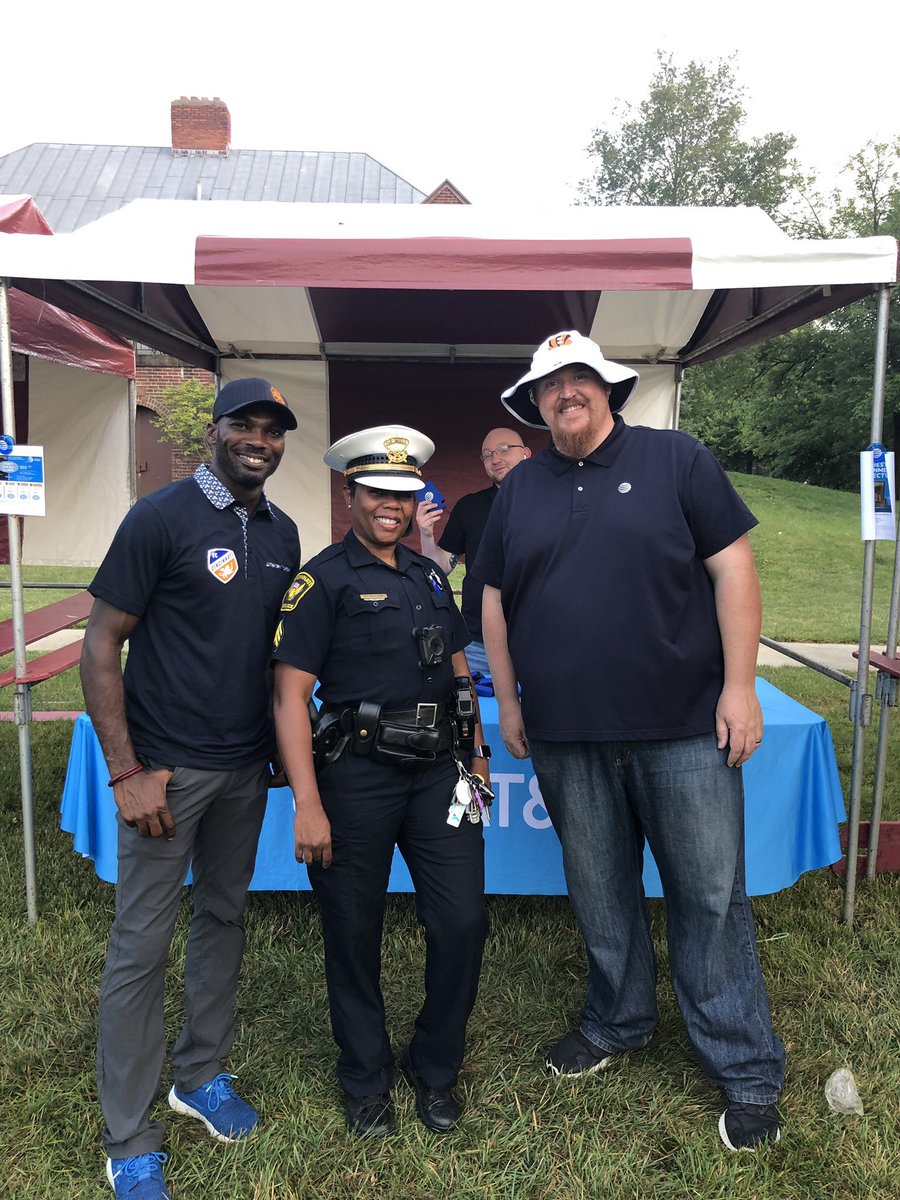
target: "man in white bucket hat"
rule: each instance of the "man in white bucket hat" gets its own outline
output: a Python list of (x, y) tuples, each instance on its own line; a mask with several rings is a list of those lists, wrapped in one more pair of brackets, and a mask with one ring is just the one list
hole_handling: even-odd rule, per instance
[(497, 496), (473, 571), (484, 585), (483, 626), (505, 745), (516, 758), (531, 755), (547, 809), (562, 844), (569, 895), (585, 941), (589, 965), (587, 998), (578, 1026), (549, 1049), (546, 1064), (553, 1073), (576, 1076), (603, 1070), (621, 1053), (647, 1045), (658, 1022), (655, 964), (641, 881), (644, 838), (652, 849), (664, 887), (672, 978), (688, 1034), (701, 1066), (728, 1098), (718, 1129), (729, 1150), (752, 1150), (781, 1136), (777, 1100), (783, 1083), (784, 1049), (773, 1031), (744, 885), (742, 765), (762, 741), (762, 716), (755, 692), (755, 666), (761, 616), (759, 584), (747, 535), (756, 521), (706, 447), (679, 432), (626, 425), (619, 413), (639, 380), (633, 368), (607, 360), (597, 344), (576, 331), (561, 331), (537, 347), (530, 370), (501, 397), (509, 411), (528, 425), (549, 427), (554, 444), (515, 471)]
[(608, 393), (607, 405), (610, 413), (616, 413), (624, 407), (638, 382), (638, 373), (632, 368), (606, 359), (597, 343), (575, 331), (564, 331), (549, 338), (538, 347), (534, 354), (530, 370), (514, 385), (501, 394), (502, 404), (522, 423), (537, 428), (549, 427), (538, 406), (535, 385), (554, 372), (577, 366), (588, 366), (605, 386)]

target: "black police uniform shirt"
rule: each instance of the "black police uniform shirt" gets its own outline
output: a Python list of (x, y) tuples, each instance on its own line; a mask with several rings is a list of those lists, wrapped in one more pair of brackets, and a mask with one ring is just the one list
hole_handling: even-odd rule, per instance
[(295, 523), (263, 496), (252, 518), (205, 465), (192, 478), (174, 483), (138, 501), (123, 520), (89, 590), (96, 597), (141, 619), (130, 636), (124, 676), (127, 724), (136, 753), (163, 765), (215, 770), (235, 768), (268, 758), (274, 749), (274, 735), (270, 717), (268, 660), (284, 591), (300, 560), (299, 538)]
[[(350, 530), (342, 541), (324, 550), (307, 563), (284, 595), (282, 618), (275, 636), (274, 657), (318, 678), (317, 698), (330, 708), (365, 701), (381, 704), (386, 711), (408, 709), (423, 701), (439, 702), (449, 696), (453, 687), (452, 655), (463, 648), (469, 639), (445, 575), (434, 562), (398, 544), (396, 570), (373, 555)], [(413, 629), (439, 625), (445, 646), (440, 665), (423, 665)]]
[(530, 737), (550, 740), (637, 740), (688, 737), (715, 730), (715, 708), (723, 683), (723, 657), (712, 584), (702, 561), (729, 546), (757, 523), (708, 449), (682, 433), (629, 426), (616, 416), (614, 430), (598, 449), (583, 459), (568, 459), (550, 447), (515, 469), (499, 491), (474, 568), (477, 578), (500, 590), (511, 655), (522, 690), (523, 719)]
[(471, 571), (498, 489), (494, 484), (487, 489), (461, 497), (451, 512), (445, 531), (438, 541), (440, 548), (458, 557), (465, 556), (466, 572), (463, 582), (461, 611), (471, 638), (482, 642), (481, 611), (484, 584), (475, 579)]

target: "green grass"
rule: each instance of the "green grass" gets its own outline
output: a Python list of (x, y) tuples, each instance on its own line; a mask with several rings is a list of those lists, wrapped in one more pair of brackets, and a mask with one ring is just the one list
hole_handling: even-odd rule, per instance
[[(863, 561), (858, 496), (774, 479), (731, 473), (731, 479), (761, 524), (750, 534), (763, 589), (764, 634), (773, 639), (783, 641), (858, 642)], [(873, 642), (885, 644), (895, 544), (883, 542), (876, 548), (876, 588), (873, 612)]]
[[(649, 904), (661, 969), (659, 1032), (650, 1047), (590, 1080), (549, 1079), (541, 1068), (543, 1048), (576, 1020), (584, 982), (584, 954), (565, 898), (489, 897), (492, 927), (461, 1086), (469, 1110), (459, 1131), (443, 1139), (429, 1134), (416, 1122), (411, 1094), (402, 1082), (395, 1089), (400, 1132), (378, 1146), (348, 1139), (338, 1107), (316, 909), (309, 894), (252, 894), (248, 911), (248, 951), (239, 999), (239, 1029), (232, 1066), (265, 1119), (258, 1137), (226, 1149), (208, 1139), (196, 1123), (173, 1117), (169, 1126), (167, 1175), (177, 1198), (200, 1195), (228, 1200), (467, 1200), (821, 1200), (896, 1200), (900, 1175), (900, 1094), (898, 982), (900, 978), (900, 878), (860, 881), (853, 929), (840, 925), (841, 883), (827, 870), (805, 875), (793, 889), (752, 902), (776, 1025), (788, 1049), (784, 1140), (765, 1155), (727, 1155), (714, 1132), (721, 1099), (692, 1060), (667, 977), (662, 903)], [(0, 843), (0, 1193), (32, 1200), (93, 1200), (111, 1194), (103, 1180), (93, 1068), (97, 989), (115, 897), (56, 827), (71, 728), (67, 722), (32, 725), (41, 920), (34, 931), (26, 927), (15, 728), (0, 723), (0, 806), (6, 835)], [(739, 475), (735, 479), (763, 526), (754, 536), (766, 600), (766, 633), (781, 640), (856, 640), (861, 570), (857, 501), (850, 496)], [(410, 896), (389, 897), (384, 950), (384, 987), (395, 1048), (408, 1038), (421, 995), (423, 945)], [(801, 667), (782, 667), (759, 672), (829, 720), (846, 795), (851, 743), (847, 689)], [(861, 1119), (831, 1114), (822, 1096), (826, 1077), (842, 1064), (854, 1070), (867, 1111)], [(40, 708), (78, 709), (82, 704), (77, 670), (34, 689)], [(173, 951), (166, 1019), (171, 1040), (181, 1019), (180, 979), (186, 926), (183, 910)], [(900, 736), (893, 721), (884, 815), (900, 820)], [(879, 548), (879, 620), (886, 621), (890, 549)], [(863, 810), (866, 816), (875, 738), (870, 730)], [(57, 577), (85, 583), (86, 573), (44, 570)], [(29, 607), (64, 593), (30, 592)]]
[[(339, 1109), (315, 905), (308, 894), (251, 894), (248, 913), (248, 950), (239, 998), (239, 1027), (233, 1062), (242, 1091), (258, 1103), (265, 1122), (258, 1135), (241, 1145), (222, 1148), (193, 1123), (169, 1114), (169, 1179), (176, 1197), (201, 1195), (229, 1200), (448, 1200), (462, 1196), (490, 1200), (619, 1200), (625, 1198), (744, 1200), (894, 1200), (900, 1171), (900, 1078), (896, 981), (900, 976), (900, 878), (861, 883), (854, 929), (840, 926), (841, 883), (827, 870), (808, 875), (790, 890), (754, 901), (761, 952), (778, 1029), (789, 1050), (788, 1080), (782, 1103), (786, 1123), (783, 1143), (762, 1156), (728, 1155), (714, 1132), (721, 1099), (693, 1062), (667, 981), (662, 904), (650, 903), (661, 968), (659, 1032), (647, 1050), (629, 1056), (600, 1077), (579, 1081), (548, 1078), (541, 1066), (544, 1047), (578, 1018), (585, 964), (571, 912), (564, 898), (490, 897), (492, 931), (462, 1079), (467, 1114), (459, 1131), (443, 1139), (429, 1134), (416, 1122), (410, 1090), (400, 1081), (395, 1090), (400, 1132), (379, 1145), (348, 1139)], [(56, 828), (69, 728), (45, 724), (34, 728), (40, 922), (33, 931), (24, 922), (20, 826), (10, 727), (0, 728), (2, 809), (6, 834), (0, 847), (0, 1083), (2, 1194), (33, 1200), (98, 1200), (105, 1195), (93, 1074), (96, 998), (114, 895)], [(421, 995), (423, 942), (410, 896), (389, 897), (384, 950), (384, 987), (394, 1045), (398, 1050), (409, 1036)], [(862, 1118), (833, 1115), (822, 1096), (827, 1075), (843, 1064), (854, 1070), (867, 1111)], [(180, 979), (187, 923), (183, 910), (173, 951), (166, 1021), (171, 1040), (181, 1019)], [(165, 1118), (166, 1069), (157, 1114)]]
[[(92, 567), (83, 567), (25, 566), (22, 570), (23, 583), (71, 583), (71, 590), (59, 588), (25, 588), (23, 594), (24, 606), (26, 611), (41, 607), (76, 593), (92, 581), (95, 571)], [(4, 586), (0, 591), (0, 620), (7, 619), (12, 615), (10, 590)], [(11, 577), (9, 565), (0, 565), (0, 581), (9, 582)]]

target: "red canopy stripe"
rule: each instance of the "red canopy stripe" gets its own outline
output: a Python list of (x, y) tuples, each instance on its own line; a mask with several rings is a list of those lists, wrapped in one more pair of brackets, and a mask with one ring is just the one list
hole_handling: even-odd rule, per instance
[(195, 280), (198, 285), (478, 290), (689, 290), (692, 285), (692, 247), (690, 239), (624, 239), (587, 241), (548, 240), (544, 241), (470, 239), (466, 238), (358, 239), (235, 238), (199, 236), (195, 245)]

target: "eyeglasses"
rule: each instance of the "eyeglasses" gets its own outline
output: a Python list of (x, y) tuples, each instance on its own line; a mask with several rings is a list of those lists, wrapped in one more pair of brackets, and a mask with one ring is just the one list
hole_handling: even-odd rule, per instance
[(512, 448), (524, 448), (524, 445), (520, 443), (502, 444), (497, 446), (491, 450), (486, 450), (482, 451), (480, 457), (483, 462), (488, 462), (496, 455), (505, 456)]

